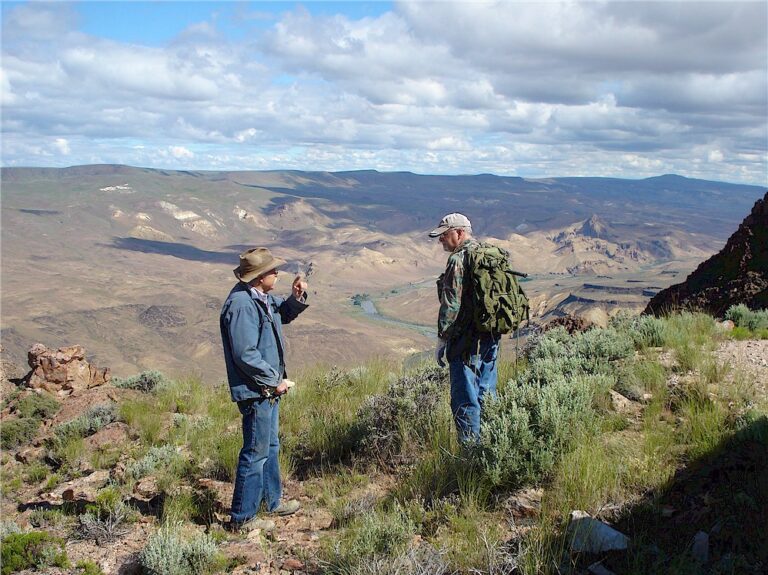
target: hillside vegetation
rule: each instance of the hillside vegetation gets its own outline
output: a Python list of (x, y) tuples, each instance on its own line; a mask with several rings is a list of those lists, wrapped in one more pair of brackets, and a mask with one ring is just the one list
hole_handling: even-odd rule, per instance
[[(298, 572), (352, 574), (585, 573), (597, 564), (617, 574), (690, 573), (763, 573), (768, 566), (768, 403), (765, 362), (742, 362), (733, 346), (757, 346), (758, 357), (768, 349), (768, 311), (754, 312), (742, 306), (728, 311), (736, 327), (731, 331), (707, 315), (686, 312), (665, 318), (618, 316), (609, 327), (569, 335), (562, 327), (532, 337), (520, 359), (500, 365), (499, 398), (487, 407), (482, 440), (468, 449), (458, 446), (449, 407), (447, 372), (429, 364), (407, 371), (383, 359), (350, 370), (319, 366), (293, 375), (298, 383), (281, 406), (282, 467), (288, 497), (300, 498), (304, 509), (294, 517), (279, 520), (276, 532), (244, 536), (223, 531), (240, 442), (240, 417), (224, 386), (211, 387), (196, 379), (170, 380), (158, 372), (146, 372), (103, 387), (75, 414), (56, 398), (20, 390), (5, 399), (2, 430), (3, 574), (30, 568), (76, 573), (131, 572), (170, 574)], [(611, 525), (630, 539), (627, 550), (579, 552), (570, 515), (578, 509)]]

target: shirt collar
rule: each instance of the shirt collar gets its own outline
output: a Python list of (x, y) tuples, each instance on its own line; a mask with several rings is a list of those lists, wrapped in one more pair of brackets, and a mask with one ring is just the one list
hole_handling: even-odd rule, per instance
[(251, 286), (249, 286), (249, 289), (252, 295), (257, 299), (261, 301), (266, 304), (268, 304), (269, 303), (268, 294), (262, 292)]
[(473, 237), (470, 237), (462, 242), (459, 246), (458, 245), (452, 253), (456, 253), (466, 248), (474, 241), (475, 241)]

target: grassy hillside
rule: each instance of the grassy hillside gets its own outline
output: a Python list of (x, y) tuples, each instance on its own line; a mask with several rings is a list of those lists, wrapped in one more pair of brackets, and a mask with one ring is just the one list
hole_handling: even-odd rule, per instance
[[(170, 381), (158, 372), (147, 372), (99, 389), (78, 410), (56, 398), (20, 391), (5, 399), (2, 431), (3, 573), (12, 555), (21, 565), (25, 548), (47, 548), (36, 564), (79, 564), (74, 573), (116, 572), (121, 565), (155, 573), (249, 572), (258, 562), (264, 572), (295, 571), (315, 573), (526, 573), (576, 573), (599, 561), (616, 574), (687, 573), (762, 573), (768, 562), (765, 528), (768, 524), (768, 367), (743, 350), (768, 350), (768, 314), (739, 309), (732, 313), (738, 327), (729, 332), (708, 316), (688, 313), (663, 319), (620, 316), (608, 328), (570, 335), (560, 328), (533, 338), (523, 358), (501, 365), (499, 399), (488, 407), (480, 443), (468, 449), (457, 445), (449, 409), (447, 372), (429, 364), (407, 371), (382, 359), (348, 371), (322, 365), (294, 375), (298, 383), (281, 406), (282, 467), (288, 497), (301, 498), (304, 508), (296, 517), (278, 520), (278, 531), (249, 539), (223, 531), (240, 441), (239, 416), (224, 387), (211, 388), (196, 379)], [(571, 511), (582, 510), (610, 524), (630, 538), (629, 549), (593, 554), (574, 551), (568, 525)], [(693, 543), (699, 532), (707, 535), (706, 558)]]

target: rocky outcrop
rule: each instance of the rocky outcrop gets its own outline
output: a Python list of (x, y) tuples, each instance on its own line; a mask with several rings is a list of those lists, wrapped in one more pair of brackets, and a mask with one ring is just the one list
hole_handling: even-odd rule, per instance
[(185, 326), (187, 322), (183, 313), (177, 306), (163, 305), (152, 305), (138, 315), (138, 321), (144, 326), (157, 329), (176, 328)]
[(721, 318), (730, 305), (745, 304), (751, 309), (768, 308), (768, 192), (764, 198), (758, 200), (751, 211), (720, 252), (702, 263), (683, 283), (674, 285), (660, 292), (651, 300), (643, 313), (659, 315), (678, 309), (701, 310)]
[(36, 389), (44, 389), (51, 392), (68, 394), (75, 391), (89, 389), (104, 384), (110, 380), (110, 368), (98, 368), (88, 362), (85, 358), (85, 349), (79, 345), (64, 347), (54, 350), (50, 350), (42, 344), (38, 343), (32, 346), (28, 352), (28, 362), (31, 370), (24, 378), (24, 383), (29, 387)]
[(543, 331), (548, 331), (563, 326), (569, 334), (586, 331), (594, 326), (594, 324), (585, 318), (571, 315), (567, 315), (558, 317), (546, 323), (543, 327)]

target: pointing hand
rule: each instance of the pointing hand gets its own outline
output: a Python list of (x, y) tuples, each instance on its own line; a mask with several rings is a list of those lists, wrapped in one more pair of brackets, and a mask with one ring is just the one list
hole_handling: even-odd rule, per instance
[(293, 282), (292, 287), (292, 291), (293, 295), (296, 299), (300, 299), (306, 291), (308, 286), (307, 282), (302, 280), (302, 275), (297, 275)]

